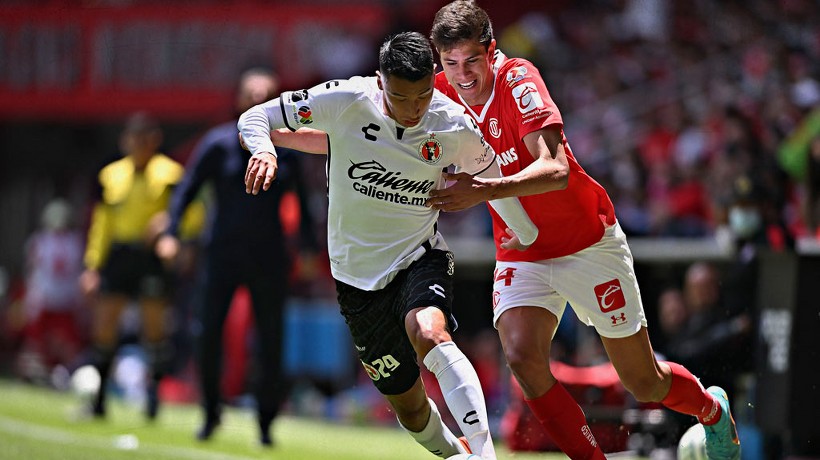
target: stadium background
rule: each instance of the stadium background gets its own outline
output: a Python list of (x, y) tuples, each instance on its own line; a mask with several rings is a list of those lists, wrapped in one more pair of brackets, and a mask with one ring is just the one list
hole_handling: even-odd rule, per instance
[[(820, 185), (809, 173), (809, 144), (820, 135), (820, 4), (812, 0), (732, 1), (599, 0), (587, 2), (478, 2), (491, 13), (500, 47), (510, 55), (529, 57), (540, 69), (566, 120), (568, 137), (582, 165), (609, 190), (632, 245), (650, 325), (657, 322), (657, 299), (665, 287), (679, 285), (688, 265), (709, 260), (727, 274), (740, 256), (727, 220), (738, 178), (748, 178), (760, 192), (753, 196), (766, 211), (767, 232), (757, 245), (762, 268), (748, 289), (754, 290), (754, 318), (777, 318), (755, 329), (754, 372), (739, 416), (766, 448), (766, 458), (791, 455), (820, 456), (820, 434), (811, 412), (820, 408), (820, 392), (809, 377), (819, 355), (820, 306), (812, 290), (820, 276), (817, 221), (808, 211)], [(238, 71), (251, 64), (271, 65), (280, 73), (283, 89), (299, 89), (330, 79), (374, 72), (375, 47), (389, 32), (411, 29), (426, 33), (441, 1), (242, 1), (11, 1), (0, 6), (0, 316), (5, 325), (23, 286), (24, 241), (38, 226), (41, 209), (54, 197), (66, 197), (75, 207), (78, 226), (86, 225), (94, 172), (115, 153), (122, 120), (134, 110), (149, 110), (161, 119), (165, 133), (164, 151), (184, 162), (198, 136), (208, 127), (231, 116), (230, 100)], [(458, 302), (480, 313), (460, 314), (463, 339), (480, 347), (489, 327), (488, 280), (491, 263), (485, 216), (481, 210), (443, 216), (443, 227), (460, 262)], [(294, 311), (326, 304), (332, 297), (325, 283), (300, 290)], [(7, 333), (0, 341), (0, 368), (4, 376), (14, 374), (14, 342)], [(313, 179), (321, 192), (324, 168), (317, 162)], [(317, 193), (316, 206), (322, 207), (322, 193)], [(304, 325), (295, 314), (293, 326)]]

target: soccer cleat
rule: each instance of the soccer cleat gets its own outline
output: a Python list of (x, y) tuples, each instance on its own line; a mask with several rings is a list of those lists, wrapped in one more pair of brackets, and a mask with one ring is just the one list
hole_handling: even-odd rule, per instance
[(272, 447), (274, 443), (271, 433), (272, 424), (277, 412), (276, 410), (260, 410), (258, 414), (258, 424), (260, 436), (259, 439), (261, 447)]
[(716, 398), (721, 408), (721, 415), (719, 420), (713, 425), (704, 425), (706, 437), (706, 451), (708, 459), (713, 460), (739, 460), (741, 452), (740, 441), (737, 434), (736, 426), (730, 411), (728, 396), (722, 388), (715, 386), (707, 388), (707, 392)]
[(465, 436), (462, 436), (458, 438), (458, 439), (464, 450), (464, 452), (462, 453), (472, 454), (472, 452), (468, 442)]
[(273, 446), (273, 441), (269, 431), (265, 431), (260, 433), (260, 446), (268, 448)]
[(221, 417), (208, 415), (204, 423), (200, 429), (196, 434), (196, 439), (200, 441), (205, 441), (209, 440), (212, 436), (214, 432), (221, 422)]

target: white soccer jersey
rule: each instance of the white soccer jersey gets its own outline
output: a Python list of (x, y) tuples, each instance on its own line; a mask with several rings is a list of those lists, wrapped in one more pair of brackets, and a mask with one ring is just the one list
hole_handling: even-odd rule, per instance
[[(335, 279), (364, 290), (377, 290), (384, 287), (401, 271), (424, 254), (426, 242), (433, 248), (448, 249), (435, 227), (439, 212), (423, 205), (430, 191), (444, 186), (441, 170), (453, 164), (458, 171), (477, 174), (494, 165), (495, 152), (484, 140), (473, 120), (465, 114), (464, 109), (436, 90), (428, 111), (417, 125), (411, 128), (402, 127), (384, 113), (383, 92), (378, 88), (376, 77), (354, 77), (348, 80), (329, 81), (309, 89), (284, 93), (278, 98), (253, 108), (240, 117), (239, 127), (245, 142), (253, 153), (274, 151), (268, 134), (271, 129), (286, 127), (292, 130), (309, 127), (324, 131), (329, 135), (330, 143), (327, 165), (329, 203), (328, 244), (332, 273)], [(510, 218), (534, 227), (516, 200), (521, 215)]]

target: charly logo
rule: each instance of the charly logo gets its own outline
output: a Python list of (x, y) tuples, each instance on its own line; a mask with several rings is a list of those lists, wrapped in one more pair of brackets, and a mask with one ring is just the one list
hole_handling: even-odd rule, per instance
[(425, 141), (421, 143), (418, 150), (420, 158), (427, 163), (434, 164), (438, 162), (442, 155), (442, 146), (433, 132)]
[(307, 100), (309, 96), (308, 90), (302, 89), (304, 90), (295, 91), (291, 93), (291, 101), (296, 102), (300, 101)]
[(501, 128), (500, 128), (498, 120), (495, 118), (490, 118), (488, 126), (490, 135), (495, 138), (500, 138), (501, 134)]
[(516, 105), (519, 111), (525, 114), (544, 106), (544, 104), (542, 99), (535, 84), (531, 82), (524, 82), (512, 88), (512, 95), (516, 101)]
[(626, 304), (622, 289), (618, 279), (613, 279), (613, 280), (597, 285), (594, 289), (600, 310), (604, 313), (623, 308)]

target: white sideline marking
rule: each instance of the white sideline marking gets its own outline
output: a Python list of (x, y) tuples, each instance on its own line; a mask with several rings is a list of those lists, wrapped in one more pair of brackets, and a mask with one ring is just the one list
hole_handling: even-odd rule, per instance
[[(0, 416), (0, 431), (9, 434), (35, 440), (64, 445), (81, 445), (85, 448), (90, 448), (109, 451), (118, 449), (115, 444), (121, 435), (108, 436), (92, 435), (81, 435), (57, 428), (17, 420)], [(256, 460), (250, 457), (239, 456), (225, 453), (207, 452), (188, 448), (160, 445), (147, 445), (140, 443), (139, 448), (133, 449), (148, 455), (159, 454), (194, 460)]]

